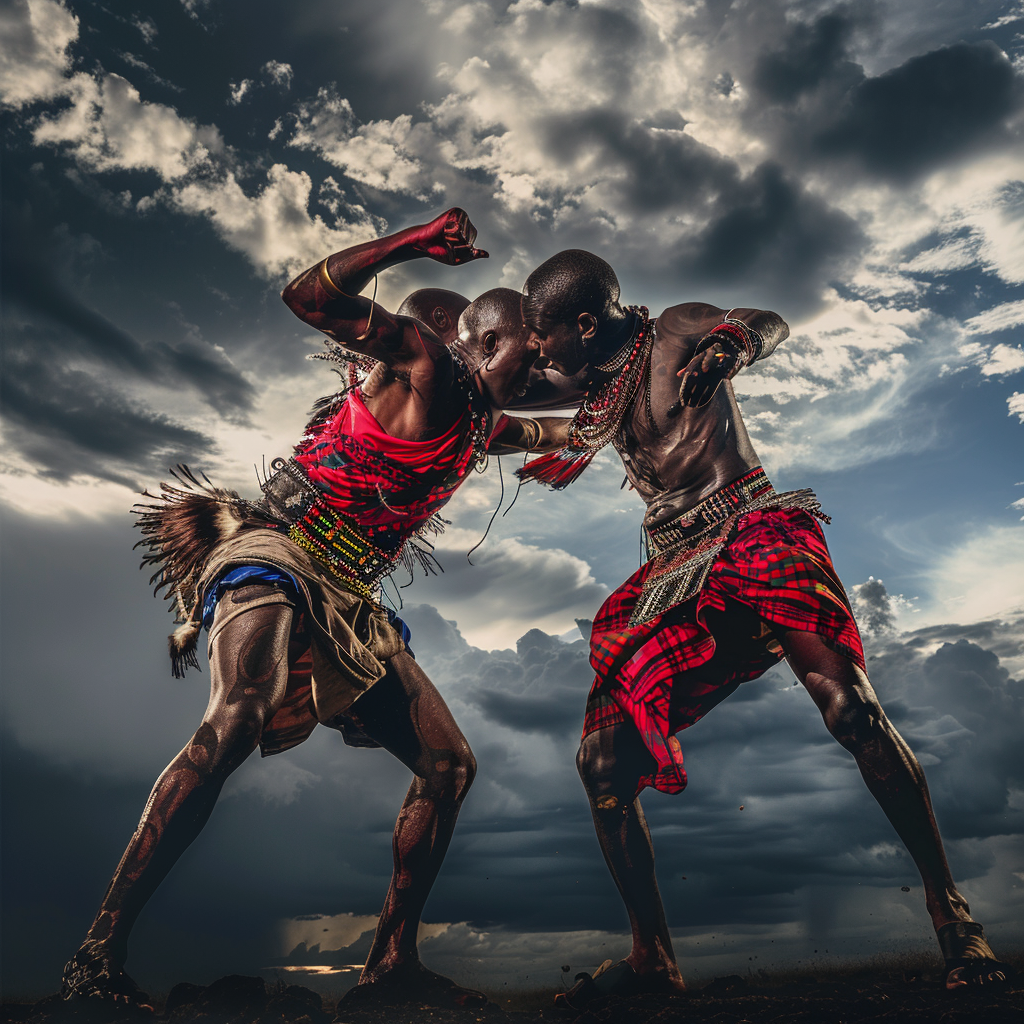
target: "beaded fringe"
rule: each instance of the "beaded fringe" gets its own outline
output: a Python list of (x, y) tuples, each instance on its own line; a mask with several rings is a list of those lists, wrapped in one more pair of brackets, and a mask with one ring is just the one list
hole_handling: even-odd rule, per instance
[(535, 480), (548, 486), (553, 490), (561, 490), (573, 483), (589, 465), (595, 456), (595, 451), (565, 447), (538, 457), (516, 470), (516, 476), (523, 482)]
[(740, 519), (752, 512), (773, 509), (800, 509), (826, 523), (831, 519), (822, 512), (820, 503), (810, 488), (780, 493), (770, 492), (754, 499), (732, 512), (721, 521), (708, 527), (695, 536), (680, 541), (656, 554), (652, 560), (654, 564), (631, 614), (629, 626), (641, 625), (698, 594), (702, 589), (719, 554), (735, 534)]

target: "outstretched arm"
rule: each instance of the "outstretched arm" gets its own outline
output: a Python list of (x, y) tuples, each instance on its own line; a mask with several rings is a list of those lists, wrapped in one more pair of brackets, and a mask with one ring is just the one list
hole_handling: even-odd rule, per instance
[(404, 362), (418, 354), (405, 350), (416, 343), (418, 335), (405, 329), (406, 323), (359, 293), (377, 273), (408, 260), (425, 257), (453, 266), (488, 257), (487, 252), (473, 247), (477, 232), (464, 211), (454, 207), (428, 224), (414, 226), (385, 237), (357, 245), (330, 256), (301, 274), (284, 289), (281, 297), (297, 317), (346, 346), (389, 364)]
[(518, 417), (506, 417), (506, 423), (492, 439), (488, 446), (488, 453), (500, 455), (516, 452), (544, 452), (556, 450), (567, 443), (570, 419), (565, 417), (546, 417), (540, 418)]
[(710, 401), (723, 380), (731, 379), (744, 367), (771, 354), (780, 343), (789, 336), (789, 328), (785, 321), (774, 312), (749, 308), (734, 308), (723, 315), (721, 322), (710, 330), (699, 342), (694, 356), (678, 374), (681, 379), (679, 402), (668, 410), (670, 416), (677, 414), (683, 406), (702, 407)]
[(522, 396), (515, 396), (507, 407), (514, 409), (565, 409), (578, 407), (588, 392), (589, 384), (590, 366), (586, 367), (573, 377), (567, 377), (552, 369), (531, 372), (531, 384)]

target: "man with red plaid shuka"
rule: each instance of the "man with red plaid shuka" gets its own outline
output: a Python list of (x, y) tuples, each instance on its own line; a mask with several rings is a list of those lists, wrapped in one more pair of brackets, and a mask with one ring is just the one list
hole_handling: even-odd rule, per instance
[(691, 726), (739, 686), (785, 658), (820, 710), (829, 731), (855, 758), (864, 780), (916, 862), (946, 967), (946, 985), (950, 989), (1006, 982), (1012, 970), (996, 959), (950, 875), (921, 766), (883, 711), (867, 677), (861, 638), (817, 520), (828, 521), (810, 490), (776, 493), (762, 469), (744, 426), (730, 380), (741, 368), (769, 355), (790, 331), (775, 312), (687, 303), (668, 308), (655, 321), (644, 307), (620, 307), (618, 280), (607, 262), (583, 250), (557, 254), (532, 272), (524, 288), (523, 319), (542, 350), (536, 368), (547, 367), (546, 381), (531, 388), (528, 403), (534, 407), (580, 404), (576, 416), (557, 427), (561, 448), (530, 462), (520, 474), (560, 490), (576, 479), (600, 448), (611, 442), (623, 461), (628, 479), (649, 506), (643, 523), (650, 559), (606, 600), (593, 623), (590, 658), (597, 675), (588, 702), (577, 764), (591, 804), (598, 839), (631, 921), (633, 945), (628, 958), (580, 979), (562, 998), (575, 1008), (602, 994), (684, 990), (656, 880), (652, 844), (638, 796), (645, 787), (678, 794), (687, 784), (677, 732)]

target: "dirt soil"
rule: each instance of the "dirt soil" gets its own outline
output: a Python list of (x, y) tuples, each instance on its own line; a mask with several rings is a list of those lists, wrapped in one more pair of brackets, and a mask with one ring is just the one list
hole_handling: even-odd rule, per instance
[(607, 997), (578, 1010), (556, 1008), (551, 992), (537, 992), (474, 1010), (414, 1003), (399, 1006), (364, 1003), (340, 1011), (313, 992), (299, 986), (268, 985), (260, 978), (230, 976), (205, 987), (181, 983), (151, 1012), (86, 1002), (63, 1002), (55, 995), (34, 1004), (4, 1004), (0, 1020), (14, 1024), (233, 1024), (441, 1024), (863, 1024), (1022, 1024), (1024, 1020), (1024, 958), (1018, 959), (1016, 982), (992, 991), (945, 991), (940, 974), (914, 968), (890, 969), (874, 967), (815, 973), (722, 977), (683, 996)]

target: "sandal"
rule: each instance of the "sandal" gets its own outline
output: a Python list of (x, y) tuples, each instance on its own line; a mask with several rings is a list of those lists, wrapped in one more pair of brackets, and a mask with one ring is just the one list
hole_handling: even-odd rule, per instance
[(111, 956), (98, 944), (86, 942), (65, 966), (62, 979), (61, 996), (65, 1001), (76, 999), (100, 1000), (153, 1012), (152, 1000), (121, 968)]
[(998, 960), (986, 941), (983, 926), (976, 922), (951, 922), (939, 928), (936, 934), (945, 963), (946, 978), (945, 986), (949, 991), (971, 986), (1004, 984), (1012, 980), (1016, 972), (1012, 966)]

